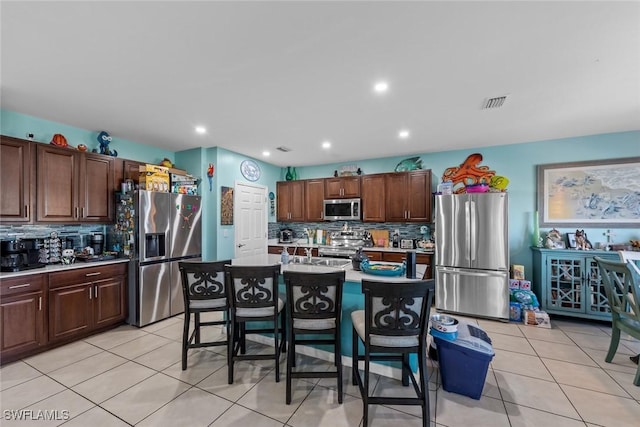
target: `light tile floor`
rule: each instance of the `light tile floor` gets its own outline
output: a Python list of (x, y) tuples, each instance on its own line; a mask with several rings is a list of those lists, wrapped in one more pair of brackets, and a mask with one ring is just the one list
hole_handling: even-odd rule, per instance
[[(125, 326), (4, 366), (0, 370), (0, 425), (5, 426), (200, 426), (330, 427), (362, 425), (362, 402), (357, 388), (351, 385), (349, 368), (345, 367), (345, 395), (343, 404), (337, 404), (335, 380), (294, 380), (292, 405), (285, 405), (284, 358), (281, 367), (281, 382), (275, 383), (272, 361), (237, 362), (234, 385), (227, 385), (225, 346), (190, 351), (188, 369), (182, 372), (180, 364), (182, 317), (178, 316), (141, 329)], [(629, 337), (622, 341), (612, 364), (604, 363), (611, 328), (605, 324), (569, 319), (552, 319), (552, 329), (474, 319), (464, 319), (483, 328), (491, 336), (496, 354), (488, 370), (481, 400), (443, 391), (436, 362), (431, 362), (430, 383), (431, 420), (438, 426), (460, 427), (481, 426), (616, 426), (640, 426), (640, 388), (631, 384), (637, 367), (628, 358), (640, 351), (640, 342)], [(421, 426), (420, 411), (415, 407), (373, 406), (370, 410), (370, 426)], [(378, 394), (392, 391), (407, 392), (396, 379), (376, 376), (372, 386)], [(300, 363), (316, 364), (319, 370), (327, 366), (326, 362), (300, 355)], [(31, 410), (31, 421), (13, 419), (20, 409)], [(223, 338), (220, 329), (208, 332)], [(254, 350), (263, 344), (250, 343)]]

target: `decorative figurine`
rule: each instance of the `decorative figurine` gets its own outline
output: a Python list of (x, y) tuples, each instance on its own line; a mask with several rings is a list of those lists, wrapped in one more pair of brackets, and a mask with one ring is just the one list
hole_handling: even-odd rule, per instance
[(545, 247), (549, 249), (554, 249), (562, 246), (562, 238), (561, 233), (555, 228), (548, 232), (545, 242)]
[(54, 134), (51, 141), (50, 140), (50, 144), (60, 147), (66, 148), (68, 147), (68, 143), (65, 137), (61, 134)]
[[(97, 137), (100, 147), (100, 154), (102, 154), (110, 156), (117, 157), (118, 154), (116, 150), (111, 150), (109, 147), (110, 142), (112, 141), (112, 137), (105, 131), (101, 131)], [(98, 152), (95, 148), (92, 152)]]
[(213, 163), (209, 163), (209, 165), (207, 171), (207, 175), (209, 182), (210, 191), (212, 191), (212, 181), (214, 174), (214, 167)]
[(395, 172), (404, 172), (409, 171), (418, 170), (422, 169), (422, 161), (419, 156), (414, 157), (405, 159), (398, 163), (395, 168)]
[(586, 233), (582, 230), (577, 229), (575, 233), (575, 235), (576, 249), (587, 250), (592, 249), (592, 245), (591, 243), (587, 238)]

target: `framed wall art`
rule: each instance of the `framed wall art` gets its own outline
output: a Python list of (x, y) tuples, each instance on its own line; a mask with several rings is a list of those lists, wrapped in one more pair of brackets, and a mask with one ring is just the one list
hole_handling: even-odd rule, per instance
[(233, 212), (234, 206), (233, 191), (233, 187), (227, 187), (221, 186), (221, 225), (233, 225)]
[(614, 227), (619, 228), (640, 227), (640, 157), (539, 165), (537, 167), (537, 201), (541, 227)]

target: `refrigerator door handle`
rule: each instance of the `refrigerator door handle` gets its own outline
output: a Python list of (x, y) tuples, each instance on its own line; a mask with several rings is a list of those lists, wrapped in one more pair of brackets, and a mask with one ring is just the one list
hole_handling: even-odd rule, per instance
[(470, 257), (471, 261), (475, 261), (477, 257), (477, 246), (476, 242), (477, 234), (477, 219), (476, 204), (473, 200), (469, 202), (470, 206), (469, 214), (470, 216), (470, 243), (469, 241), (470, 247)]
[[(471, 226), (470, 209), (470, 202), (465, 200), (465, 210), (464, 208), (465, 216), (465, 248), (469, 248), (471, 243), (470, 241), (471, 237), (471, 233), (470, 230)], [(465, 260), (469, 261), (470, 259), (469, 252), (465, 250)]]
[(466, 273), (474, 275), (472, 276), (485, 277), (492, 277), (498, 274), (506, 274), (506, 272), (501, 270), (487, 271), (473, 269), (457, 268), (443, 267), (439, 266), (437, 269), (443, 273)]

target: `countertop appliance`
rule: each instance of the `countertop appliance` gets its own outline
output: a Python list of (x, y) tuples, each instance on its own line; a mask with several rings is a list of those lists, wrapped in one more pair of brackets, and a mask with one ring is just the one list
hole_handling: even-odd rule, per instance
[(324, 200), (323, 205), (323, 219), (328, 221), (337, 220), (361, 220), (361, 198), (354, 198), (352, 199), (332, 199)]
[(34, 245), (32, 240), (24, 241), (13, 239), (11, 240), (2, 240), (0, 243), (0, 271), (5, 272), (14, 272), (45, 267), (46, 264), (39, 262), (39, 251)]
[(183, 312), (184, 306), (178, 261), (200, 261), (202, 249), (201, 210), (201, 197), (197, 196), (169, 193), (138, 190), (133, 192), (133, 197), (121, 199), (130, 201), (134, 219), (133, 248), (133, 257), (130, 264), (129, 279), (129, 312), (128, 323), (140, 327)]
[(360, 248), (365, 247), (364, 231), (356, 230), (344, 230), (340, 231), (333, 231), (329, 233), (330, 245), (318, 245), (318, 255), (322, 256), (342, 258), (350, 258), (354, 256)]
[(279, 243), (293, 243), (294, 239), (294, 233), (292, 229), (286, 228), (282, 229), (279, 233)]
[(436, 309), (447, 312), (499, 319), (509, 321), (509, 296), (508, 277), (509, 259), (508, 236), (508, 199), (506, 193), (475, 193), (470, 194), (436, 195), (435, 200), (436, 245), (435, 249)]

